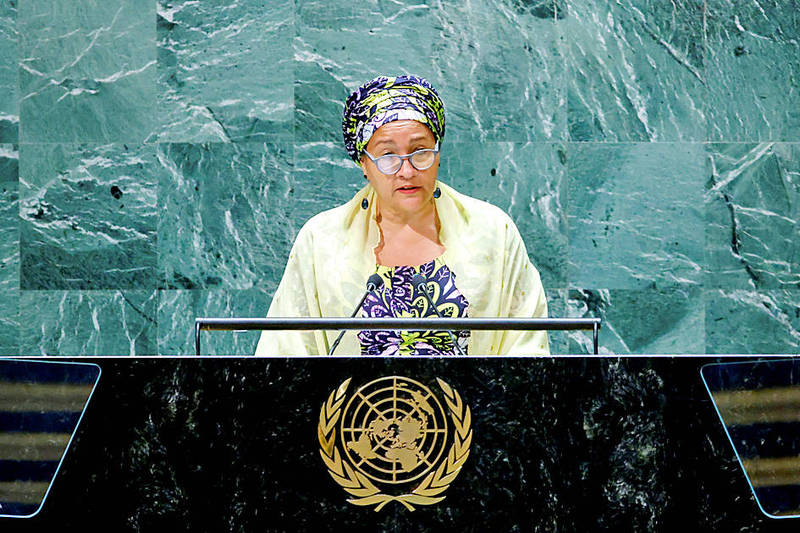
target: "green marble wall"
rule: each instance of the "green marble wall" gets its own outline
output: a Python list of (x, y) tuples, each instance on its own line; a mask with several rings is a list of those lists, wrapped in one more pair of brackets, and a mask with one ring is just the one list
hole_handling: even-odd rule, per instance
[[(340, 145), (340, 113), (348, 92), (376, 74), (413, 73), (428, 77), (440, 91), (449, 112), (440, 178), (458, 189), (506, 208), (518, 225), (546, 286), (553, 316), (603, 316), (602, 350), (617, 353), (796, 353), (800, 347), (800, 110), (800, 3), (796, 0), (619, 0), (363, 1), (225, 2), (86, 0), (0, 0), (0, 354), (193, 354), (191, 326), (194, 316), (259, 316), (265, 313), (297, 231), (309, 216), (349, 199), (364, 181)], [(204, 345), (214, 353), (251, 354), (257, 338), (253, 334), (207, 334)], [(583, 353), (590, 347), (586, 334), (552, 334), (553, 351)]]

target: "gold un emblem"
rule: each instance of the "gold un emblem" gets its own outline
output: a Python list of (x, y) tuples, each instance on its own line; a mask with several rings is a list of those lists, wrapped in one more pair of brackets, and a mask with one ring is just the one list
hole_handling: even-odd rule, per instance
[(413, 512), (415, 505), (430, 505), (444, 500), (443, 494), (458, 474), (468, 456), (472, 436), (470, 410), (462, 401), (459, 394), (441, 379), (436, 378), (445, 400), (446, 409), (428, 387), (414, 380), (399, 376), (386, 376), (363, 385), (348, 398), (347, 393), (350, 377), (331, 393), (321, 409), (318, 430), (320, 453), (332, 478), (353, 497), (346, 501), (359, 506), (374, 506), (377, 512), (390, 502), (397, 501)]

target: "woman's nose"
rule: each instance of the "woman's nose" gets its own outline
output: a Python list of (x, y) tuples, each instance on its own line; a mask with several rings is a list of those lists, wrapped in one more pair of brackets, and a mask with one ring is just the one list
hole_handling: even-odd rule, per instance
[(416, 169), (411, 165), (410, 158), (402, 160), (401, 168), (397, 171), (396, 175), (403, 178), (410, 177), (416, 172)]

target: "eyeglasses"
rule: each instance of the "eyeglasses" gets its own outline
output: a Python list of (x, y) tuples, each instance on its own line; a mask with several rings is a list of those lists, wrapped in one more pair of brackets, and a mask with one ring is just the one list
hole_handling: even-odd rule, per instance
[(433, 149), (420, 149), (406, 155), (389, 154), (377, 157), (373, 156), (365, 150), (364, 152), (369, 158), (383, 174), (390, 175), (396, 174), (402, 166), (403, 160), (408, 159), (414, 168), (421, 171), (430, 168), (434, 163), (436, 155), (440, 151), (439, 142), (437, 141)]

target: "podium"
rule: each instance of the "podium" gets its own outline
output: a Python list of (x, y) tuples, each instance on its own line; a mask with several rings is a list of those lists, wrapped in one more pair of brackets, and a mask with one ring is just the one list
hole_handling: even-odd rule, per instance
[[(742, 359), (704, 356), (650, 357), (634, 356), (345, 358), (341, 357), (265, 358), (223, 357), (77, 358), (101, 366), (104, 373), (42, 512), (30, 520), (3, 520), (3, 531), (84, 531), (91, 525), (107, 530), (244, 531), (471, 531), (600, 530), (667, 531), (691, 525), (714, 530), (788, 531), (796, 521), (770, 519), (760, 512), (698, 373), (704, 365)], [(356, 498), (332, 474), (322, 442), (335, 430), (370, 426), (347, 414), (365, 412), (358, 390), (368, 397), (392, 376), (402, 377), (395, 387), (414, 392), (411, 380), (429, 389), (449, 418), (447, 431), (455, 431), (456, 414), (462, 437), (445, 441), (441, 455), (426, 458), (432, 465), (441, 465), (456, 443), (469, 454), (453, 477), (446, 466), (438, 480), (448, 487), (430, 498), (445, 498), (434, 503), (410, 501), (412, 512), (399, 500), (358, 505), (347, 501)], [(389, 435), (384, 447), (399, 459), (412, 448), (393, 428), (374, 425), (372, 435)], [(369, 478), (384, 496), (404, 496), (435, 469), (396, 489)], [(351, 469), (370, 451), (338, 447), (340, 456), (348, 452)], [(423, 400), (414, 400), (422, 413), (438, 409), (423, 390)], [(358, 447), (359, 436), (350, 432), (343, 441)], [(415, 406), (409, 422), (422, 419)], [(347, 381), (342, 402), (336, 394)], [(338, 408), (340, 419), (328, 424)]]

